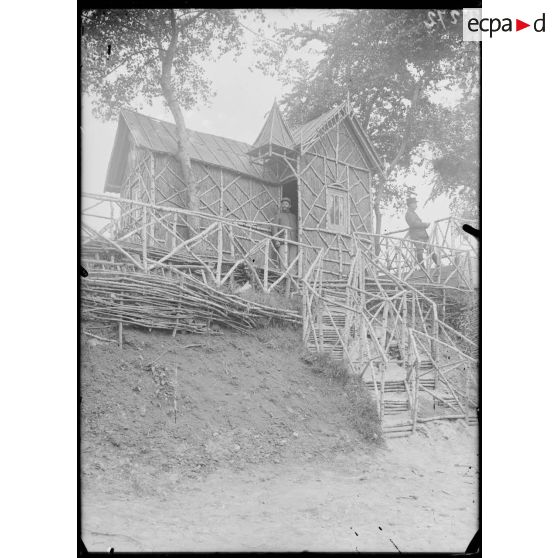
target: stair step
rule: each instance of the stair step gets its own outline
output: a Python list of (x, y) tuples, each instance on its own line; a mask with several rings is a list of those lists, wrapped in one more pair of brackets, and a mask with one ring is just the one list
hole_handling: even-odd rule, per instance
[[(405, 385), (403, 380), (390, 380), (384, 382), (384, 393), (391, 392), (406, 392)], [(428, 389), (434, 389), (434, 379), (422, 379), (418, 381), (420, 385)], [(374, 381), (368, 381), (364, 383), (371, 391), (375, 391), (374, 388)], [(377, 381), (376, 386), (379, 392), (381, 389), (381, 382)]]
[(397, 423), (393, 424), (383, 424), (382, 431), (385, 438), (392, 438), (408, 436), (412, 435), (412, 424), (408, 423)]
[(410, 409), (406, 408), (387, 408), (385, 409), (384, 410), (384, 416), (391, 416), (406, 412)]
[(444, 393), (436, 393), (436, 395), (441, 399), (436, 399), (434, 404), (438, 407), (449, 407), (452, 403), (454, 407), (456, 405), (457, 405), (456, 399), (453, 395)]

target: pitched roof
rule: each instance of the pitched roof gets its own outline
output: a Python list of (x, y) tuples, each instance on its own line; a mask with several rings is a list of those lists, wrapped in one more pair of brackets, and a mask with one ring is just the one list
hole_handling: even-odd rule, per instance
[[(124, 108), (120, 114), (119, 124), (107, 175), (105, 186), (105, 191), (118, 192), (124, 170), (122, 163), (122, 155), (125, 150), (125, 134), (122, 128), (127, 127), (138, 146), (157, 152), (175, 155), (178, 149), (178, 136), (175, 124), (150, 117)], [(210, 134), (189, 130), (191, 140), (187, 147), (188, 154), (194, 160), (232, 170), (236, 172), (262, 180), (269, 181), (264, 168), (253, 163), (246, 151), (253, 147), (246, 143)]]
[[(265, 166), (255, 164), (249, 153), (261, 146), (271, 143), (278, 146), (293, 149), (315, 137), (323, 126), (339, 112), (346, 110), (346, 115), (352, 125), (356, 136), (371, 162), (383, 172), (381, 162), (367, 135), (353, 115), (348, 105), (343, 104), (302, 125), (291, 133), (284, 120), (275, 101), (265, 123), (254, 145), (210, 134), (189, 130), (190, 140), (187, 149), (189, 156), (194, 160), (224, 168), (267, 182), (273, 182), (269, 175)], [(129, 148), (128, 129), (137, 146), (157, 152), (175, 155), (178, 149), (176, 124), (153, 118), (124, 108), (120, 114), (120, 119), (105, 182), (105, 191), (119, 193), (126, 166), (126, 155)]]
[(309, 141), (318, 136), (321, 129), (336, 115), (343, 112), (342, 118), (347, 118), (351, 125), (355, 135), (365, 152), (370, 161), (383, 173), (383, 167), (381, 161), (368, 136), (354, 115), (350, 106), (348, 103), (343, 103), (295, 129), (292, 134), (294, 140), (291, 148), (295, 149), (296, 147)]
[(342, 104), (340, 107), (336, 107), (328, 111), (304, 124), (303, 124), (295, 129), (292, 134), (293, 140), (292, 146), (299, 145), (309, 140), (316, 131), (322, 126), (328, 122), (330, 118), (334, 116), (343, 106)]
[(281, 114), (280, 110), (276, 101), (275, 100), (262, 129), (254, 143), (253, 148), (255, 149), (265, 145), (271, 144), (282, 147), (290, 147), (294, 140)]

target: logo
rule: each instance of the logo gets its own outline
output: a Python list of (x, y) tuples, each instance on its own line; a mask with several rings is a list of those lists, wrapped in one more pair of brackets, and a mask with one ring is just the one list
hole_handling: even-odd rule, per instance
[(518, 32), (527, 28), (531, 28), (536, 33), (545, 32), (545, 13), (540, 17), (534, 20), (532, 24), (517, 18), (483, 18), (480, 8), (463, 9), (463, 41), (481, 41), (484, 34), (488, 34), (489, 38), (493, 38), (496, 33), (505, 32)]

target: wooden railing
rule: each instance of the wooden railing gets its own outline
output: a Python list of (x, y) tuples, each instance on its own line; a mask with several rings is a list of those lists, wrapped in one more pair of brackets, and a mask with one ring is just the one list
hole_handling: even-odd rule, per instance
[[(195, 262), (213, 284), (220, 286), (232, 279), (236, 270), (241, 266), (249, 268), (255, 283), (267, 293), (284, 284), (298, 292), (298, 278), (302, 276), (303, 265), (308, 258), (311, 262), (316, 250), (313, 246), (288, 239), (287, 229), (282, 227), (276, 235), (271, 235), (271, 223), (246, 222), (170, 207), (164, 207), (138, 201), (107, 196), (86, 194), (83, 199), (95, 201), (82, 212), (82, 229), (85, 235), (84, 242), (95, 239), (107, 242), (129, 262), (143, 271), (151, 271), (170, 261), (182, 260)], [(107, 224), (97, 229), (86, 222), (93, 218), (109, 220)], [(195, 215), (200, 225), (197, 231), (191, 226), (188, 217)], [(104, 203), (110, 207), (103, 212), (99, 212), (99, 206)], [(141, 247), (141, 258), (136, 255), (137, 247)]]
[[(346, 282), (323, 280), (323, 250), (302, 279), (303, 305), (303, 340), (310, 350), (326, 353), (335, 359), (344, 360), (352, 373), (362, 377), (368, 370), (372, 378), (372, 385), (380, 419), (384, 418), (386, 370), (389, 362), (395, 362), (408, 371), (405, 383), (410, 405), (411, 422), (400, 428), (408, 428), (410, 433), (414, 432), (418, 423), (439, 418), (468, 418), (471, 408), (476, 405), (474, 395), (477, 348), (474, 343), (439, 319), (437, 304), (421, 292), (382, 266), (377, 259), (361, 249), (357, 243)], [(437, 415), (423, 412), (419, 392), (425, 392), (437, 411)], [(368, 287), (374, 282), (378, 282), (376, 291)], [(395, 347), (399, 356), (390, 356)], [(426, 375), (431, 383), (423, 381)]]
[(421, 242), (389, 235), (379, 235), (367, 233), (356, 233), (355, 236), (364, 250), (368, 253), (373, 255), (384, 268), (393, 273), (399, 278), (409, 282), (444, 286), (471, 291), (475, 286), (474, 256), (469, 250), (453, 248), (428, 242)]
[[(415, 379), (418, 389), (423, 391), (433, 398), (438, 414), (423, 413), (415, 396), (413, 411), (413, 430), (417, 422), (424, 422), (428, 420), (447, 419), (463, 419), (468, 421), (470, 414), (478, 405), (478, 379), (477, 359), (466, 354), (454, 345), (431, 336), (423, 332), (410, 329), (410, 335), (413, 358), (410, 368), (411, 374)], [(419, 365), (424, 355), (431, 360), (435, 373), (436, 392), (421, 385)], [(432, 352), (433, 346), (442, 358), (435, 358)]]
[[(315, 258), (320, 248), (306, 243), (288, 240), (285, 228), (276, 236), (272, 236), (272, 224), (265, 222), (244, 221), (168, 206), (164, 206), (128, 199), (96, 194), (84, 194), (83, 224), (88, 235), (112, 239), (118, 245), (129, 242), (142, 246), (144, 267), (148, 252), (161, 251), (165, 253), (165, 260), (179, 255), (196, 259), (218, 285), (230, 277), (230, 266), (244, 261), (246, 265), (264, 270), (264, 276), (260, 278), (264, 291), (273, 289), (278, 278), (277, 273), (284, 275), (279, 283), (301, 278), (310, 264)], [(438, 285), (471, 291), (475, 286), (475, 256), (471, 250), (449, 246), (450, 230), (455, 229), (456, 219), (435, 221), (436, 238), (441, 235), (442, 244), (417, 242), (391, 234), (377, 235), (367, 233), (339, 234), (325, 246), (323, 258), (325, 274), (341, 279), (346, 276), (350, 266), (350, 259), (356, 252), (357, 241), (363, 249), (377, 258), (381, 265), (401, 279), (415, 284)], [(93, 219), (103, 219), (108, 221), (103, 227), (93, 227), (88, 224)], [(423, 248), (423, 261), (419, 260), (419, 248)]]
[[(363, 305), (364, 300), (359, 293), (355, 293), (349, 289), (341, 292), (341, 296), (332, 296), (323, 280), (323, 260), (324, 250), (321, 250), (318, 258), (314, 261), (301, 281), (303, 296), (303, 341), (310, 350), (327, 354), (338, 360), (344, 360), (352, 373), (362, 378), (368, 371), (373, 378), (377, 397), (376, 402), (379, 416), (381, 412), (381, 389), (378, 389), (378, 383), (383, 385), (388, 358), (385, 351), (377, 337), (375, 329), (371, 321), (364, 311)], [(353, 260), (350, 272), (355, 275), (359, 272)]]
[[(478, 221), (453, 217), (447, 217), (432, 222), (430, 226), (427, 230), (430, 243), (447, 248), (472, 251), (478, 259), (478, 244), (477, 240), (463, 230), (463, 225), (468, 224), (478, 229)], [(409, 228), (405, 228), (385, 233), (388, 236), (408, 239)]]

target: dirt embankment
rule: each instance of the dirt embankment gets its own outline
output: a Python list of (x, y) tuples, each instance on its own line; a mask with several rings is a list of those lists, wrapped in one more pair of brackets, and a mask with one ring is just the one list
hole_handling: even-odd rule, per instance
[(429, 423), (427, 434), (390, 441), (386, 448), (364, 440), (355, 428), (354, 399), (339, 383), (314, 372), (304, 360), (299, 331), (269, 327), (249, 335), (227, 333), (210, 337), (126, 330), (124, 348), (84, 338), (82, 349), (81, 395), (82, 537), (89, 550), (105, 552), (111, 546), (117, 551), (298, 551), (302, 550), (463, 552), (478, 527), (478, 458), (476, 430), (459, 425)]
[(145, 333), (138, 330), (126, 330), (123, 351), (114, 344), (101, 343), (84, 336), (82, 350), (81, 393), (82, 480), (85, 486), (94, 485), (148, 495), (162, 495), (172, 490), (175, 483), (186, 477), (202, 476), (222, 466), (239, 470), (250, 464), (277, 463), (292, 459), (306, 461), (360, 448), (365, 449), (371, 446), (353, 428), (348, 398), (339, 383), (314, 373), (301, 358), (303, 354), (299, 331), (280, 328), (267, 328), (250, 335), (230, 333), (212, 336), (180, 335), (173, 339), (168, 333)]

